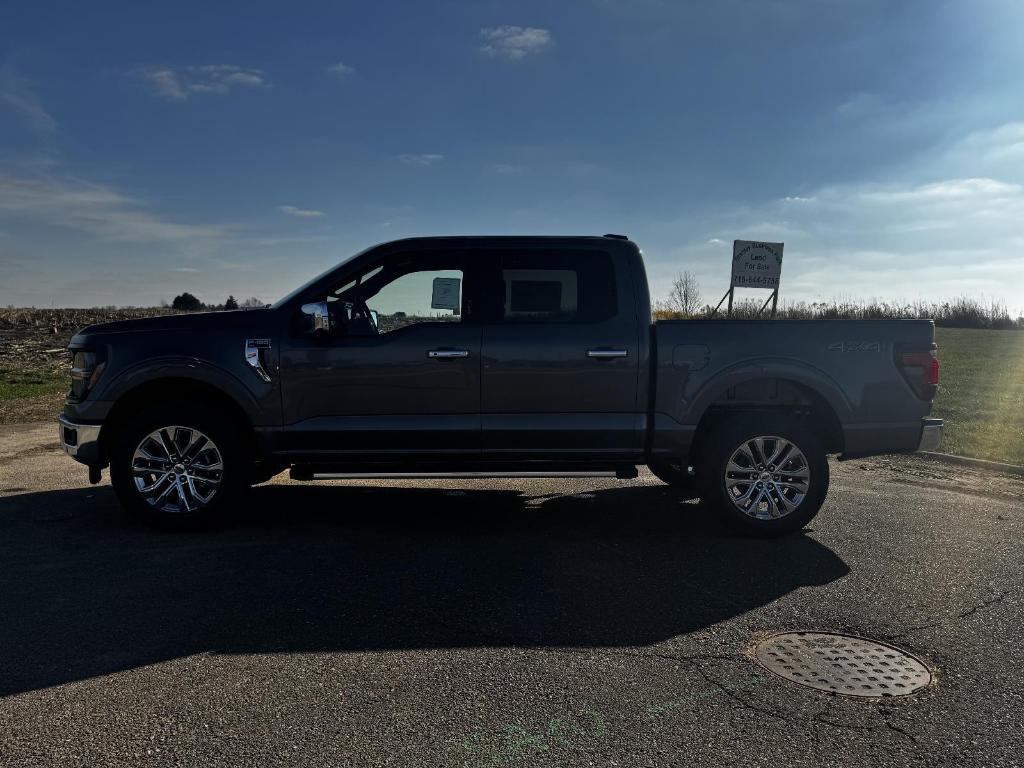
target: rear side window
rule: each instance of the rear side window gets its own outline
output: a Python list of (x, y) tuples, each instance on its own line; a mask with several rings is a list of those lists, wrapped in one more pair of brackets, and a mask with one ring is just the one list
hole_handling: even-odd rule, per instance
[(506, 255), (502, 261), (501, 277), (503, 306), (502, 317), (505, 323), (600, 322), (616, 314), (616, 297), (612, 263), (609, 254), (601, 252), (563, 253), (536, 252), (518, 255)]

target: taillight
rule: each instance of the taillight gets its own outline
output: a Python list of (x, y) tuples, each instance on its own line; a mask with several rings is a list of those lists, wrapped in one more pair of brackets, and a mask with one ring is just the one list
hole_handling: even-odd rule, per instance
[(928, 385), (935, 386), (939, 385), (939, 378), (940, 364), (936, 354), (936, 350), (933, 349), (927, 352), (916, 352), (904, 353), (902, 356), (902, 363), (904, 367), (917, 367), (924, 370), (924, 383)]
[(937, 356), (936, 347), (933, 343), (930, 350), (898, 351), (896, 358), (899, 367), (904, 377), (920, 399), (927, 400), (934, 399), (939, 382), (940, 365)]

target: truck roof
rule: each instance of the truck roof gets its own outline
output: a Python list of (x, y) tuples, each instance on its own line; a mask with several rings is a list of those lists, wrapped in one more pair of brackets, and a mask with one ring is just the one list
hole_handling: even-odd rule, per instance
[(549, 245), (565, 245), (570, 243), (589, 244), (611, 240), (630, 242), (628, 236), (616, 234), (604, 235), (466, 235), (409, 237), (381, 243), (368, 250), (385, 245), (443, 245), (448, 244), (458, 247), (466, 247), (496, 245), (507, 247), (519, 245), (530, 247)]

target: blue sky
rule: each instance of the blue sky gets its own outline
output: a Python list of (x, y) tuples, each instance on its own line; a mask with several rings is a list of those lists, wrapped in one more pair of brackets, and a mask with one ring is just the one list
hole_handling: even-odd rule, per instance
[(727, 286), (732, 238), (786, 241), (782, 298), (944, 298), (966, 293), (1004, 300), (1014, 311), (1024, 311), (1024, 4), (1014, 0), (917, 1), (793, 0), (485, 2), (9, 3), (0, 26), (0, 305), (151, 305), (188, 289), (207, 301), (255, 295), (269, 301), (349, 254), (378, 241), (421, 234), (627, 233), (644, 248), (654, 295), (664, 294), (673, 273), (687, 268), (698, 275), (707, 300), (715, 302)]

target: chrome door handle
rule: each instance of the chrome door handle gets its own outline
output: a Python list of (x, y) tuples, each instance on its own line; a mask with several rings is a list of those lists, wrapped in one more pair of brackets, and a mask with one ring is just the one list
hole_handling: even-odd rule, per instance
[(628, 356), (628, 351), (625, 349), (592, 349), (587, 351), (587, 357), (599, 359), (607, 359), (624, 358)]
[(427, 355), (430, 359), (453, 359), (466, 358), (470, 355), (468, 350), (450, 349), (437, 349), (435, 350), (428, 350)]

